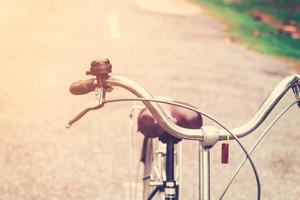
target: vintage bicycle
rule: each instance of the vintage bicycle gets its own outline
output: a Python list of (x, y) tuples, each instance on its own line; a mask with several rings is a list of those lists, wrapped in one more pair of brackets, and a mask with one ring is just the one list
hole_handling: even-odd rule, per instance
[[(139, 131), (145, 135), (142, 154), (142, 160), (145, 164), (143, 182), (144, 189), (143, 196), (144, 200), (156, 199), (175, 200), (179, 200), (180, 175), (179, 177), (180, 155), (180, 140), (193, 140), (199, 142), (199, 200), (210, 200), (210, 151), (218, 141), (224, 141), (235, 140), (244, 152), (246, 156), (235, 173), (226, 186), (220, 197), (221, 200), (234, 179), (246, 160), (249, 160), (256, 178), (257, 188), (257, 199), (261, 199), (261, 190), (260, 179), (254, 163), (251, 158), (251, 154), (257, 145), (281, 116), (289, 110), (292, 106), (297, 105), (300, 107), (300, 76), (296, 74), (288, 76), (279, 83), (270, 94), (259, 108), (250, 121), (237, 128), (231, 129), (226, 127), (209, 115), (186, 103), (178, 102), (169, 99), (154, 97), (141, 86), (135, 82), (125, 77), (116, 75), (111, 75), (112, 69), (112, 65), (108, 59), (98, 60), (92, 61), (90, 69), (86, 74), (94, 76), (90, 79), (77, 81), (71, 84), (70, 89), (71, 94), (81, 95), (96, 91), (97, 101), (93, 103), (80, 112), (71, 120), (65, 125), (68, 128), (90, 111), (102, 108), (105, 104), (123, 101), (140, 101), (145, 105), (145, 109), (141, 110), (137, 121)], [(277, 104), (290, 89), (295, 95), (295, 100), (275, 118), (257, 140), (248, 152), (238, 139), (248, 135), (263, 123)], [(113, 91), (114, 87), (120, 87), (134, 94), (137, 98), (116, 99), (110, 100), (106, 100), (106, 94)], [(228, 143), (222, 143), (222, 162), (228, 162)], [(206, 117), (215, 122), (219, 126), (202, 126), (202, 117)], [(167, 111), (162, 109), (159, 103), (171, 105)]]

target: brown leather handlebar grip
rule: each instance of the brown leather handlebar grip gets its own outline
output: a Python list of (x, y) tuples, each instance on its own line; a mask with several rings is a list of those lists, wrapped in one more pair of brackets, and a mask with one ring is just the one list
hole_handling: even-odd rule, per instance
[(95, 90), (95, 88), (94, 79), (89, 79), (87, 80), (80, 80), (73, 83), (71, 85), (69, 89), (72, 94), (77, 95), (81, 95), (86, 94), (90, 92)]

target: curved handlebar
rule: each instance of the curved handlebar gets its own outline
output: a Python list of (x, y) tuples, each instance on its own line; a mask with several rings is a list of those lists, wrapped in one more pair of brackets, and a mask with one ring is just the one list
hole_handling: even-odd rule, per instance
[[(267, 117), (280, 100), (286, 93), (292, 87), (294, 92), (298, 90), (296, 97), (300, 102), (299, 92), (300, 82), (300, 76), (296, 74), (287, 77), (280, 82), (278, 84), (274, 89), (255, 114), (250, 121), (239, 127), (229, 130), (232, 132), (239, 138), (247, 135), (256, 129)], [(174, 123), (160, 106), (157, 102), (151, 101), (141, 100), (144, 104), (149, 110), (163, 129), (176, 137), (183, 138), (181, 139), (198, 140), (203, 141), (207, 130), (212, 130), (209, 126), (205, 126), (200, 129), (189, 129), (183, 128), (179, 126)], [(148, 99), (154, 99), (154, 97), (141, 86), (135, 82), (129, 79), (122, 76), (114, 75), (109, 75), (105, 80), (106, 88), (120, 87), (125, 89), (129, 91), (139, 98)], [(70, 88), (71, 93), (78, 95), (79, 94), (85, 94), (92, 91), (96, 89), (96, 79), (88, 79), (90, 80), (78, 81), (72, 84)], [(218, 136), (218, 140), (226, 140), (228, 137), (228, 132), (223, 129), (218, 129), (217, 132)], [(87, 111), (96, 109), (102, 107), (103, 105), (100, 106), (96, 106), (85, 110)], [(79, 115), (75, 117), (76, 121), (81, 117), (87, 112), (83, 112), (83, 114), (78, 118)], [(229, 139), (234, 139), (231, 135)], [(295, 87), (297, 88), (295, 91)]]
[[(280, 82), (278, 84), (271, 93), (255, 114), (250, 121), (239, 127), (230, 130), (239, 138), (247, 135), (256, 129), (267, 117), (280, 100), (289, 89), (296, 85), (299, 87), (300, 76), (296, 74), (287, 77)], [(156, 102), (142, 101), (156, 119), (161, 127), (166, 131), (175, 136), (181, 138), (193, 140), (203, 140), (203, 131), (204, 127), (201, 129), (186, 129), (178, 126), (171, 121), (171, 120)], [(121, 87), (129, 91), (135, 95), (140, 98), (152, 98), (154, 97), (145, 90), (145, 89), (135, 82), (122, 76), (112, 75), (106, 80), (107, 84), (112, 87), (116, 86)], [(219, 140), (223, 140), (227, 139), (228, 135), (227, 131), (223, 129), (219, 129)], [(231, 135), (229, 139), (233, 139)]]

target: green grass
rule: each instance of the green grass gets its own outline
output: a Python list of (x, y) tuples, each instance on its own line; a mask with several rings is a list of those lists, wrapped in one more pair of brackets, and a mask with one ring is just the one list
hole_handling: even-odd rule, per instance
[[(274, 16), (279, 21), (286, 23), (292, 20), (296, 22), (300, 23), (300, 12), (290, 11), (296, 5), (300, 6), (300, 0), (244, 0), (236, 1), (222, 0), (193, 0), (208, 8), (216, 15), (220, 17), (229, 24), (230, 28), (231, 37), (238, 40), (243, 41), (248, 43), (249, 47), (257, 50), (263, 53), (271, 55), (277, 55), (294, 59), (300, 62), (300, 40), (293, 39), (287, 35), (280, 33), (270, 26), (256, 21), (249, 13), (254, 10), (266, 12)], [(254, 37), (253, 32), (259, 32), (259, 37)]]

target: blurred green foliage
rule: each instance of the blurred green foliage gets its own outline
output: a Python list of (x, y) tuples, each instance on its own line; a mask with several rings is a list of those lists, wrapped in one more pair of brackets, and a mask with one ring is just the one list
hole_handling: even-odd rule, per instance
[(300, 39), (293, 39), (287, 34), (280, 32), (273, 27), (255, 20), (253, 16), (251, 16), (251, 12), (258, 11), (270, 14), (278, 21), (284, 23), (296, 23), (299, 27), (300, 19), (300, 0), (195, 0), (195, 1), (208, 8), (216, 15), (220, 17), (229, 24), (230, 28), (231, 37), (248, 43), (249, 47), (257, 50), (266, 54), (274, 55), (278, 55), (295, 59), (300, 61)]

